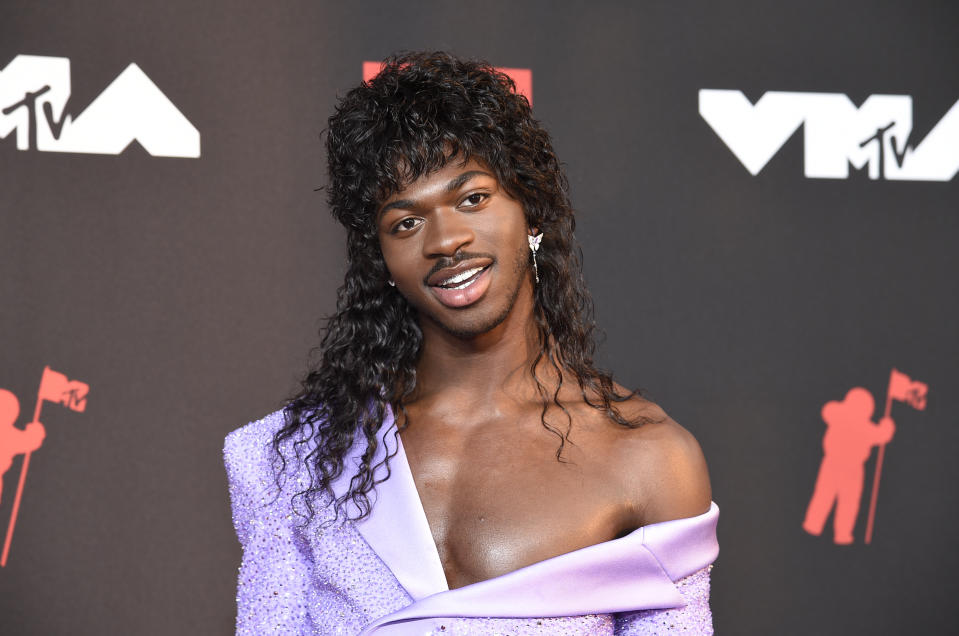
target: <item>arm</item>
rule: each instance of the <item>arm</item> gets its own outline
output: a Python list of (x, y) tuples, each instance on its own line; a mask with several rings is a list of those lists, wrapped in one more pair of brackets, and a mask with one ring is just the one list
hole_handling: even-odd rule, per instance
[[(631, 442), (628, 459), (622, 467), (627, 479), (633, 514), (630, 525), (640, 526), (697, 516), (710, 509), (712, 494), (706, 463), (698, 443), (690, 433), (659, 411), (660, 416), (636, 430), (638, 434)], [(684, 607), (635, 611), (615, 614), (615, 634), (624, 636), (670, 634), (678, 632), (700, 635), (713, 634), (712, 617), (709, 602), (711, 564), (674, 582), (685, 601)]]
[(42, 444), (45, 438), (45, 429), (42, 423), (38, 421), (27, 423), (24, 433), (28, 440), (27, 452), (31, 452), (37, 450)]
[(712, 498), (711, 487), (706, 462), (701, 449), (693, 435), (666, 415), (659, 407), (653, 405), (645, 407), (650, 420), (638, 428), (627, 431), (619, 444), (615, 459), (617, 473), (622, 476), (623, 500), (629, 503), (624, 529), (629, 530), (661, 522), (697, 516), (709, 511)]
[(284, 491), (277, 496), (263, 430), (259, 422), (236, 431), (227, 437), (224, 448), (224, 458), (228, 477), (234, 525), (243, 553), (238, 579), (236, 633), (253, 635), (270, 633), (303, 634), (312, 633), (307, 605), (310, 583), (310, 566), (307, 547), (301, 547), (294, 526), (296, 518), (290, 510), (290, 495)]
[(874, 439), (873, 444), (878, 445), (883, 445), (889, 443), (894, 435), (895, 429), (894, 420), (890, 417), (886, 416), (881, 419), (877, 425), (871, 427)]

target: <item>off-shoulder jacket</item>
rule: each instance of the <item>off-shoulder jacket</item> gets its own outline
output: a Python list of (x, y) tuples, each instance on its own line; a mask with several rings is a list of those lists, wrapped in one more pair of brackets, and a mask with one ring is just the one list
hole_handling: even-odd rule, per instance
[[(234, 524), (243, 552), (238, 578), (236, 627), (238, 634), (357, 634), (382, 636), (424, 634), (598, 634), (712, 634), (712, 623), (709, 605), (709, 570), (719, 551), (715, 533), (719, 510), (714, 503), (703, 515), (644, 526), (625, 536), (548, 559), (495, 578), (450, 591), (443, 570), (398, 434), (389, 414), (381, 429), (380, 461), (386, 452), (393, 455), (373, 494), (372, 514), (358, 522), (337, 520), (331, 506), (315, 501), (315, 513), (309, 521), (292, 499), (309, 484), (309, 474), (290, 444), (286, 469), (274, 464), (271, 452), (272, 435), (284, 424), (281, 410), (230, 433), (224, 447)], [(347, 458), (346, 470), (332, 487), (336, 495), (347, 492), (361, 448), (359, 441)], [(298, 448), (301, 458), (309, 447), (306, 443)]]

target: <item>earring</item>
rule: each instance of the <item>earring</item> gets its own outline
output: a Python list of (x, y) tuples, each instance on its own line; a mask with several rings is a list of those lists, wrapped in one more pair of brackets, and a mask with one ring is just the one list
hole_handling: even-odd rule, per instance
[(536, 282), (539, 283), (538, 270), (536, 259), (536, 253), (539, 249), (543, 234), (540, 233), (536, 235), (528, 234), (528, 241), (530, 249), (532, 253), (532, 257), (534, 269), (534, 274)]
[(395, 283), (391, 278), (389, 281), (388, 279), (388, 284), (393, 287), (395, 287)]

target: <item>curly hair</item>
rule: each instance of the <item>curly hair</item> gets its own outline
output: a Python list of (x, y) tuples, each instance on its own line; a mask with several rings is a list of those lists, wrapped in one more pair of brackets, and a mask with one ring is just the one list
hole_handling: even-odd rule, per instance
[[(404, 401), (414, 391), (422, 334), (414, 311), (401, 294), (386, 287), (389, 277), (377, 238), (376, 215), (378, 203), (420, 177), (442, 168), (449, 160), (475, 160), (490, 168), (509, 195), (522, 203), (528, 224), (541, 230), (544, 239), (537, 257), (540, 281), (535, 287), (534, 313), (540, 348), (529, 368), (542, 399), (541, 424), (560, 439), (555, 457), (561, 461), (573, 422), (559, 396), (564, 376), (575, 377), (584, 402), (601, 411), (618, 424), (635, 428), (643, 421), (625, 419), (615, 407), (638, 392), (617, 393), (611, 375), (594, 367), (595, 343), (592, 301), (582, 276), (581, 251), (574, 237), (575, 222), (566, 179), (548, 133), (532, 116), (528, 100), (515, 92), (514, 81), (485, 62), (459, 59), (445, 52), (405, 54), (388, 58), (378, 76), (345, 94), (330, 117), (327, 134), (329, 181), (326, 188), (332, 215), (347, 229), (348, 265), (344, 284), (339, 288), (335, 313), (327, 321), (319, 348), (320, 356), (285, 409), (285, 426), (275, 434), (272, 445), (284, 471), (287, 464), (280, 445), (291, 439), (295, 445), (311, 443), (309, 452), (294, 459), (305, 463), (310, 476), (309, 487), (295, 496), (305, 498), (309, 518), (314, 514), (313, 499), (322, 493), (329, 496), (339, 517), (350, 499), (363, 519), (372, 508), (368, 495), (378, 482), (375, 471), (393, 456), (374, 464), (379, 441), (376, 435), (388, 408), (405, 414)], [(343, 473), (345, 457), (359, 434), (367, 445), (347, 493), (336, 498), (330, 484)], [(548, 388), (536, 373), (542, 363), (550, 365), (560, 380)], [(563, 412), (567, 421), (562, 428), (546, 419), (554, 406)]]

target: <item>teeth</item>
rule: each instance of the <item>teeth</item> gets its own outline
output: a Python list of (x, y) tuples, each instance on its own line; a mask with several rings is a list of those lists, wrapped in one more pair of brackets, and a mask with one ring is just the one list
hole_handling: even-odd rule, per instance
[(445, 288), (449, 289), (454, 289), (456, 290), (463, 289), (471, 285), (474, 281), (470, 280), (468, 281), (463, 283), (459, 285), (450, 286)]
[(458, 289), (468, 286), (466, 285), (459, 285), (457, 284), (469, 279), (482, 270), (482, 267), (470, 269), (448, 279), (439, 285), (445, 287), (455, 285), (454, 289)]

